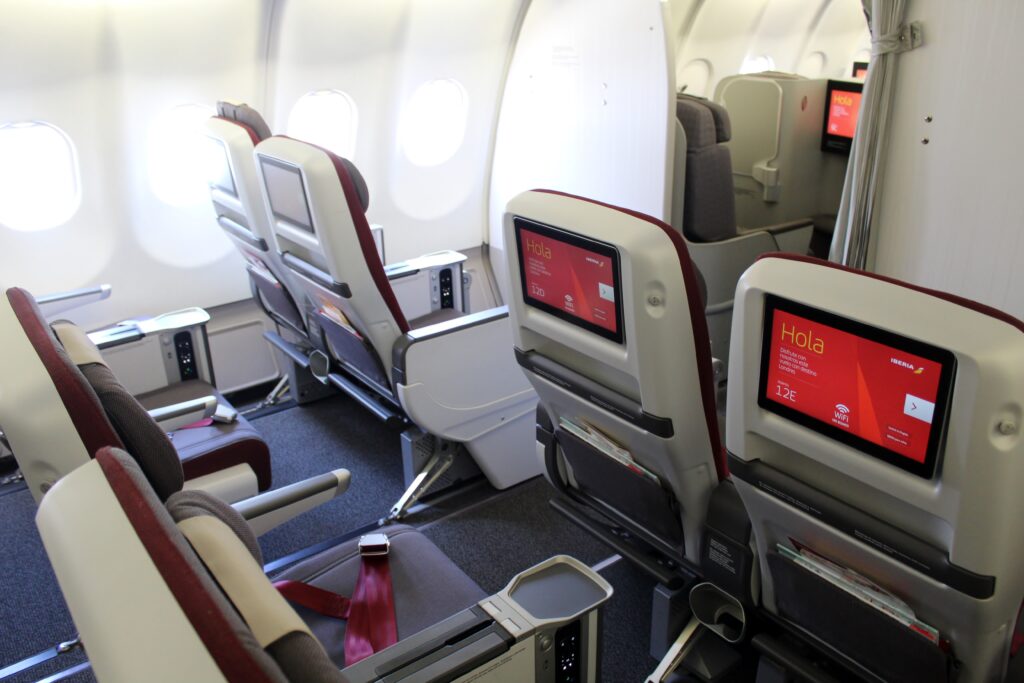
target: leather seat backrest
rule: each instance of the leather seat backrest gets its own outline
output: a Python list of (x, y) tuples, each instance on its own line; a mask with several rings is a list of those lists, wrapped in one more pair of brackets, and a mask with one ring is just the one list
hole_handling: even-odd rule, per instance
[[(1024, 517), (1024, 441), (1020, 440), (1021, 408), (1024, 404), (1024, 323), (995, 309), (955, 296), (802, 256), (773, 254), (755, 263), (741, 278), (736, 293), (729, 371), (727, 445), (733, 479), (751, 519), (761, 563), (763, 606), (826, 641), (886, 680), (945, 680), (951, 663), (941, 649), (879, 612), (857, 613), (857, 601), (838, 609), (846, 598), (788, 561), (785, 549), (807, 549), (861, 574), (907, 603), (921, 621), (937, 629), (960, 664), (959, 681), (1001, 680), (1024, 591), (1024, 549), (1016, 521)], [(881, 657), (879, 647), (900, 656)]]
[[(364, 342), (370, 346), (381, 374), (379, 381), (386, 387), (391, 383), (391, 349), (396, 339), (409, 330), (409, 325), (398, 303), (384, 270), (365, 213), (370, 201), (365, 181), (351, 162), (315, 145), (276, 135), (260, 143), (255, 152), (270, 222), (283, 260), (317, 305), (333, 352), (340, 360), (351, 359), (363, 374), (374, 374), (356, 346)], [(356, 333), (344, 339), (331, 333), (350, 329)]]
[[(41, 503), (36, 523), (79, 632), (90, 644), (90, 660), (99, 680), (305, 681), (332, 683), (344, 680), (319, 643), (262, 572), (254, 539), (234, 509), (196, 491), (177, 494), (163, 506), (132, 457), (120, 450), (105, 448), (94, 459), (60, 481)], [(193, 550), (196, 532), (217, 541), (215, 566), (208, 570), (206, 552)]]
[(731, 127), (728, 114), (722, 106), (702, 98), (680, 94), (677, 99), (677, 117), (685, 132), (686, 142), (686, 169), (682, 225), (685, 237), (695, 242), (713, 242), (731, 238), (737, 235), (732, 176), (732, 164), (729, 149), (721, 143), (730, 141)]
[[(44, 370), (36, 376), (31, 387), (20, 388), (10, 384), (7, 396), (14, 402), (0, 401), (0, 418), (33, 494), (39, 499), (52, 483), (86, 461), (103, 446), (129, 447), (144, 455), (143, 469), (163, 499), (182, 488), (183, 480), (182, 467), (174, 447), (164, 432), (104, 364), (97, 349), (83, 332), (71, 323), (61, 322), (50, 326), (43, 317), (32, 295), (19, 287), (7, 290), (5, 299), (13, 313), (10, 331), (29, 341), (31, 357), (23, 355), (17, 363), (34, 365), (36, 358)], [(62, 342), (55, 330), (73, 340), (70, 347)], [(61, 425), (69, 421), (74, 431), (64, 435)], [(41, 429), (34, 428), (45, 415)]]
[[(615, 517), (671, 556), (698, 562), (708, 496), (721, 477), (727, 476), (722, 457), (714, 397), (710, 349), (698, 278), (681, 235), (669, 226), (648, 216), (578, 197), (545, 191), (530, 191), (515, 197), (507, 207), (504, 229), (508, 253), (512, 295), (509, 304), (516, 354), (536, 391), (559, 444), (558, 462), (548, 461), (548, 477), (555, 483), (563, 479), (601, 506), (612, 506)], [(589, 424), (624, 448), (655, 477), (642, 477), (587, 449), (562, 420)]]
[(300, 310), (301, 298), (295, 296), (294, 288), (274, 246), (274, 236), (268, 222), (253, 158), (254, 146), (271, 135), (269, 127), (257, 111), (247, 105), (218, 102), (218, 114), (206, 123), (206, 132), (214, 147), (211, 153), (211, 167), (218, 170), (210, 181), (211, 196), (218, 223), (245, 259), (255, 292), (271, 316), (300, 333), (304, 333), (304, 322)]

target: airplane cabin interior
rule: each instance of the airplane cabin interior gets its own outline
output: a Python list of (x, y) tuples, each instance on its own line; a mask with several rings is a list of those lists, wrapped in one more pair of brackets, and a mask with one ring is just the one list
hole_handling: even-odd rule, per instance
[(0, 668), (0, 683), (87, 681), (390, 683), (1009, 683), (1024, 681), (1024, 440), (1024, 242), (1016, 182), (1024, 140), (1018, 120), (1024, 17), (1014, 0), (334, 0), (0, 0)]

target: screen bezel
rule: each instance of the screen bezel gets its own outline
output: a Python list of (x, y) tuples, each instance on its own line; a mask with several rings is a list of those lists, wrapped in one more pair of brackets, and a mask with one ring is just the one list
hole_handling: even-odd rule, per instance
[[(234, 176), (234, 172), (226, 144), (221, 140), (210, 135), (207, 139), (218, 146), (219, 157), (222, 162), (223, 166), (227, 171), (227, 178), (230, 183), (230, 187), (226, 187), (217, 181), (210, 180), (208, 184), (212, 187), (224, 192), (236, 198), (238, 197), (237, 183)], [(223, 173), (220, 177), (223, 178)]]
[[(515, 231), (518, 268), (523, 299), (524, 303), (613, 342), (621, 344), (625, 342), (619, 255), (617, 249), (612, 245), (515, 215), (513, 221)], [(531, 231), (582, 249), (596, 253), (609, 259), (612, 265), (613, 284), (616, 294), (614, 305), (615, 309), (616, 328), (615, 332), (573, 315), (529, 295), (523, 258), (521, 231), (524, 229)]]
[(836, 91), (862, 93), (864, 84), (858, 81), (848, 81), (828, 80), (827, 84), (822, 126), (822, 136), (821, 147), (822, 151), (848, 155), (852, 147), (853, 139), (828, 133), (829, 117), (831, 110), (832, 94)]
[(296, 165), (260, 155), (260, 164), (275, 166), (280, 169), (295, 173), (299, 179), (305, 211), (308, 223), (304, 224), (297, 221), (293, 218), (280, 213), (274, 208), (269, 188), (266, 192), (267, 203), (274, 218), (290, 226), (315, 235), (310, 208), (308, 202), (308, 196), (303, 175), (300, 168)]
[[(866, 73), (869, 67), (869, 62), (855, 61), (854, 60), (853, 65), (851, 72), (851, 77), (856, 79), (866, 77)], [(865, 77), (858, 76), (858, 70), (865, 70)]]
[[(757, 398), (761, 408), (924, 479), (931, 479), (936, 472), (940, 450), (944, 443), (957, 359), (952, 352), (920, 341), (877, 328), (771, 294), (765, 294), (759, 383)], [(940, 364), (941, 369), (931, 427), (924, 461), (920, 463), (904, 455), (767, 398), (768, 371), (771, 358), (772, 329), (776, 310), (799, 316), (901, 351), (907, 352)]]

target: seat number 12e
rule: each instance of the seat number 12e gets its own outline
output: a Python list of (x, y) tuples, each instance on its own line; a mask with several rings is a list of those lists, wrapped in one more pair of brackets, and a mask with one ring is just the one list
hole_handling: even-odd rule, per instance
[(776, 384), (776, 394), (779, 398), (796, 403), (797, 391), (786, 384), (781, 382)]

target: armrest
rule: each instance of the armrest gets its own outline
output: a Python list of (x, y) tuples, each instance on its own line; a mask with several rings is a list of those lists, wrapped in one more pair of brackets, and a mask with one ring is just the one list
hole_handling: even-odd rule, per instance
[(777, 224), (769, 225), (747, 230), (741, 229), (739, 234), (742, 236), (759, 232), (767, 232), (774, 238), (780, 251), (805, 254), (809, 249), (815, 226), (814, 218), (808, 217), (800, 219)]
[(48, 318), (59, 313), (81, 306), (104, 300), (110, 297), (112, 289), (110, 284), (102, 284), (97, 286), (53, 293), (35, 298), (36, 302), (43, 314)]
[(406, 382), (406, 360), (409, 349), (415, 344), (428, 340), (457, 333), (466, 329), (508, 318), (508, 306), (500, 306), (488, 310), (466, 315), (410, 331), (396, 341), (392, 348), (392, 368), (393, 382), (397, 384)]
[(350, 482), (350, 472), (344, 469), (338, 469), (299, 482), (260, 494), (234, 504), (233, 507), (248, 521), (254, 532), (258, 536), (295, 517), (333, 499), (346, 491)]
[(171, 431), (203, 419), (212, 417), (217, 410), (218, 402), (216, 396), (210, 395), (158, 408), (148, 411), (149, 415), (157, 422), (164, 431)]
[(511, 331), (507, 307), (502, 306), (411, 331), (393, 345), (393, 383), (402, 406), (413, 421), (428, 432), (454, 441), (469, 442), (535, 411), (536, 394), (516, 361), (510, 341)]
[(199, 325), (204, 325), (210, 321), (209, 313), (202, 308), (192, 307), (162, 314), (154, 317), (123, 321), (114, 325), (96, 330), (88, 333), (90, 340), (101, 350), (137, 341), (153, 333), (174, 330), (182, 330)]

